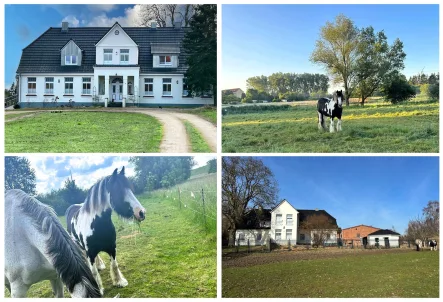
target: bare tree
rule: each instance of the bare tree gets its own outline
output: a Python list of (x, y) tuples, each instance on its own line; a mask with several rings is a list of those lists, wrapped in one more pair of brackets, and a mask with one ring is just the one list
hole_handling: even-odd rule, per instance
[(235, 232), (238, 226), (242, 224), (246, 215), (251, 211), (261, 208), (269, 208), (274, 206), (276, 202), (278, 191), (278, 186), (270, 169), (264, 165), (261, 160), (250, 157), (224, 157), (222, 160), (222, 210), (223, 218), (227, 220), (222, 224), (229, 227), (229, 243), (231, 246), (234, 242)]
[(313, 246), (323, 246), (330, 236), (335, 233), (338, 229), (337, 225), (332, 221), (331, 221), (329, 217), (321, 213), (320, 214), (308, 216), (305, 221), (300, 224), (300, 229), (309, 231), (311, 238)]
[(419, 239), (425, 242), (432, 238), (439, 237), (439, 201), (429, 201), (426, 207), (423, 208), (423, 215), (416, 218), (409, 221), (407, 230), (406, 231), (406, 239), (410, 241), (414, 241), (415, 239)]
[(174, 25), (175, 22), (179, 22), (186, 27), (194, 14), (194, 5), (189, 4), (185, 5), (171, 4), (149, 4), (147, 5), (142, 5), (139, 15), (140, 21), (140, 26), (150, 26), (151, 22), (156, 22), (158, 27), (165, 27)]

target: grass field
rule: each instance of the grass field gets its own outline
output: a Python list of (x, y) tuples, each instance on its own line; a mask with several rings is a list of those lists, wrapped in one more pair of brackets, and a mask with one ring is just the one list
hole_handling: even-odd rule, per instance
[[(367, 254), (345, 255), (341, 257), (279, 262), (243, 267), (224, 267), (222, 273), (222, 297), (274, 297), (278, 298), (315, 297), (355, 297), (365, 298), (384, 297), (439, 297), (439, 253), (430, 251), (416, 252), (412, 250), (405, 252), (394, 252), (386, 253), (382, 251), (375, 254)], [(261, 256), (266, 257), (266, 253)]]
[(197, 115), (211, 122), (215, 125), (217, 125), (217, 109), (216, 107), (212, 107), (204, 106), (206, 107), (202, 107), (194, 109), (189, 110), (189, 113)]
[(192, 152), (201, 153), (209, 153), (212, 151), (211, 150), (208, 145), (204, 139), (198, 131), (191, 123), (187, 121), (183, 121), (184, 124), (186, 129), (187, 134), (189, 138), (192, 150)]
[[(117, 259), (122, 273), (130, 284), (124, 288), (113, 288), (110, 277), (108, 255), (104, 253), (100, 254), (107, 266), (105, 270), (100, 272), (105, 290), (105, 297), (113, 297), (119, 293), (121, 298), (141, 297), (216, 297), (216, 269), (217, 265), (216, 234), (216, 225), (215, 221), (205, 228), (200, 219), (195, 217), (192, 211), (179, 207), (172, 194), (167, 195), (166, 191), (176, 191), (176, 187), (168, 190), (162, 190), (138, 196), (139, 201), (143, 204), (146, 209), (147, 218), (140, 225), (140, 231), (137, 225), (120, 220), (117, 216), (112, 216), (117, 232)], [(188, 189), (199, 190), (203, 187), (208, 189), (216, 187), (216, 178), (213, 174), (197, 182), (193, 179), (179, 186)], [(49, 281), (44, 281), (32, 286), (27, 297), (53, 297)], [(215, 216), (216, 206), (216, 197), (208, 193), (206, 197), (207, 213)], [(194, 207), (195, 199), (190, 200), (189, 196), (183, 196), (182, 201), (190, 207)], [(60, 217), (61, 222), (65, 225), (65, 217)], [(10, 296), (6, 289), (5, 296)], [(65, 292), (65, 297), (70, 295)]]
[(41, 152), (45, 153), (90, 152), (98, 153), (113, 152), (128, 152), (132, 153), (143, 152), (158, 152), (162, 136), (162, 128), (160, 123), (154, 118), (143, 114), (99, 112), (63, 112), (55, 111), (60, 113), (42, 112), (35, 116), (5, 123), (5, 151), (11, 153), (28, 153)]
[(22, 113), (11, 114), (5, 115), (5, 121), (8, 121), (12, 119), (18, 118), (24, 116), (31, 115), (35, 114), (31, 112), (20, 112)]
[[(317, 127), (317, 114), (315, 106), (311, 105), (297, 106), (272, 106), (271, 110), (263, 110), (265, 105), (240, 108), (236, 111), (244, 111), (249, 113), (228, 114), (223, 119), (222, 144), (223, 152), (352, 152), (356, 153), (363, 152), (371, 153), (376, 152), (438, 152), (439, 124), (439, 103), (422, 101), (395, 105), (382, 102), (369, 103), (364, 107), (353, 105), (343, 108), (343, 132), (333, 133), (319, 131)], [(329, 127), (329, 117), (326, 122)]]

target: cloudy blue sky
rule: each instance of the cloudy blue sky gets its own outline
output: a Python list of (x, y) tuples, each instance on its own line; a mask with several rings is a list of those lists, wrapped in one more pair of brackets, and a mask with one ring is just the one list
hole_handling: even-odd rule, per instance
[(65, 21), (69, 22), (69, 27), (88, 26), (110, 26), (117, 22), (124, 26), (139, 26), (139, 17), (140, 5), (119, 5), (111, 4), (89, 5), (77, 5), (73, 4), (65, 5), (54, 5), (50, 4), (40, 5), (15, 5), (9, 4), (5, 6), (5, 41), (8, 41), (5, 46), (5, 87), (9, 87), (15, 78), (15, 73), (18, 66), (22, 50), (50, 27), (61, 27), (61, 23)]
[(323, 4), (319, 5), (222, 5), (222, 89), (241, 88), (246, 92), (246, 78), (263, 75), (268, 76), (275, 72), (308, 73), (326, 73), (319, 65), (312, 64), (309, 60), (310, 55), (315, 47), (315, 42), (319, 38), (320, 28), (325, 25), (327, 21), (333, 22), (336, 16), (341, 13), (353, 20), (358, 28), (373, 26), (376, 32), (384, 30), (390, 44), (398, 37), (404, 44), (404, 50), (406, 54), (404, 74), (409, 77), (422, 71), (426, 73), (439, 72), (439, 5), (400, 5)]
[[(30, 161), (32, 167), (35, 171), (37, 182), (37, 193), (44, 193), (49, 192), (53, 189), (57, 189), (62, 188), (66, 179), (70, 177), (71, 173), (78, 186), (84, 189), (88, 189), (96, 182), (103, 177), (111, 174), (117, 167), (119, 170), (125, 165), (125, 172), (126, 176), (134, 176), (134, 166), (129, 163), (129, 156), (102, 156), (98, 155), (78, 156), (45, 156), (33, 155), (25, 157)], [(210, 159), (216, 158), (214, 156), (195, 156), (194, 160), (196, 164), (195, 168), (205, 165)]]
[(297, 209), (324, 209), (337, 219), (338, 225), (342, 228), (363, 224), (389, 229), (393, 226), (400, 233), (404, 232), (410, 219), (416, 218), (430, 200), (439, 200), (439, 162), (438, 157), (363, 157), (359, 156), (347, 157), (311, 157), (259, 157), (274, 173), (280, 189), (280, 199), (286, 199)]

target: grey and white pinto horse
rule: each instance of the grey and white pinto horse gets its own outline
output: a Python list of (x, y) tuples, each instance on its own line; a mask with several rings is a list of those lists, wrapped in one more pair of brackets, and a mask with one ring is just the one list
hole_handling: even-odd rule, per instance
[[(431, 251), (437, 251), (437, 246), (438, 244), (436, 240), (434, 239), (430, 239), (432, 240), (427, 241), (428, 244), (431, 249)], [(423, 248), (425, 243), (425, 241), (423, 241), (420, 239), (416, 239), (415, 242), (416, 247), (416, 251), (420, 251), (420, 248)]]
[(416, 247), (416, 251), (420, 251), (420, 248), (424, 247), (424, 242), (420, 239), (416, 239), (415, 242)]
[(121, 217), (128, 219), (133, 218), (139, 221), (145, 220), (145, 210), (133, 193), (128, 180), (124, 174), (124, 166), (118, 174), (116, 168), (112, 175), (108, 176), (94, 184), (89, 191), (84, 203), (70, 206), (66, 212), (67, 228), (72, 237), (85, 251), (91, 267), (92, 272), (100, 288), (102, 295), (104, 290), (98, 270), (104, 269), (105, 265), (99, 256), (99, 252), (106, 252), (110, 257), (110, 263), (111, 267), (110, 272), (113, 285), (119, 287), (124, 287), (129, 284), (119, 269), (116, 257), (116, 231), (111, 219), (112, 209)]
[(6, 192), (5, 197), (5, 284), (13, 297), (26, 297), (27, 292), (31, 285), (44, 280), (50, 280), (55, 297), (63, 298), (63, 284), (66, 286), (72, 297), (78, 298), (85, 297), (101, 297), (97, 284), (82, 252), (61, 225), (53, 209), (41, 203), (36, 199), (19, 190), (14, 189)]
[(342, 109), (344, 96), (343, 95), (342, 90), (338, 91), (334, 91), (332, 99), (324, 98), (320, 98), (317, 103), (318, 119), (318, 130), (326, 129), (325, 124), (325, 116), (330, 117), (330, 126), (329, 128), (330, 132), (334, 132), (335, 127), (334, 126), (334, 118), (337, 116), (338, 120), (336, 128), (338, 132), (342, 130), (342, 122), (341, 120), (343, 108)]

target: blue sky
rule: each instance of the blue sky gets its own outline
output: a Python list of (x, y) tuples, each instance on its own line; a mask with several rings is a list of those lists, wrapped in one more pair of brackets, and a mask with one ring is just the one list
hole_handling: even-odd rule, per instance
[[(99, 155), (77, 156), (47, 156), (33, 155), (31, 156), (26, 156), (30, 162), (31, 166), (35, 171), (37, 183), (37, 193), (44, 193), (49, 192), (53, 189), (57, 189), (62, 188), (66, 179), (70, 177), (71, 173), (78, 186), (84, 189), (88, 189), (96, 182), (103, 177), (111, 174), (115, 168), (121, 169), (125, 165), (125, 176), (135, 176), (134, 166), (129, 163), (129, 156), (103, 156)], [(215, 158), (215, 156), (195, 156), (194, 160), (197, 164), (192, 168), (197, 168), (206, 164), (211, 159)]]
[(404, 232), (410, 219), (418, 217), (429, 200), (439, 200), (439, 163), (437, 157), (399, 157), (259, 157), (273, 172), (280, 188), (279, 199), (286, 199), (297, 209), (323, 209), (336, 218), (339, 226), (345, 228), (361, 224), (370, 225), (381, 228), (394, 228), (400, 233)]
[(46, 31), (50, 27), (61, 27), (61, 21), (68, 21), (70, 27), (85, 26), (110, 26), (117, 21), (124, 26), (137, 26), (139, 21), (138, 16), (140, 5), (125, 5), (103, 4), (101, 5), (5, 5), (5, 41), (7, 41), (5, 48), (5, 87), (8, 89), (15, 78), (15, 73), (19, 63), (22, 49), (28, 45)]
[(310, 73), (326, 73), (321, 67), (313, 64), (309, 60), (310, 55), (314, 49), (316, 41), (319, 37), (320, 29), (328, 21), (333, 22), (336, 15), (341, 13), (353, 20), (358, 28), (373, 26), (376, 32), (384, 30), (390, 44), (398, 37), (404, 44), (404, 50), (407, 55), (403, 73), (410, 76), (420, 72), (424, 67), (424, 73), (430, 73), (439, 71), (439, 32), (438, 5), (324, 5), (222, 5), (222, 89), (235, 88), (241, 88), (245, 91), (247, 78), (254, 76), (269, 75), (275, 72)]

